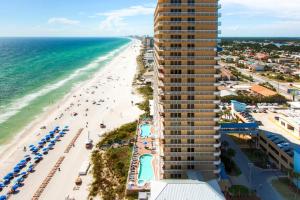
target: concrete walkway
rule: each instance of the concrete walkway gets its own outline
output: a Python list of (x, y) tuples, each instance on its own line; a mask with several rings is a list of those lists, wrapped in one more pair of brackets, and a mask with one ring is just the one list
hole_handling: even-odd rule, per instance
[[(279, 176), (282, 176), (282, 173), (278, 170), (266, 170), (259, 168), (255, 167), (247, 157), (241, 150), (237, 144), (229, 137), (225, 134), (223, 134), (221, 139), (228, 142), (230, 148), (234, 149), (236, 153), (235, 157), (233, 159), (240, 169), (242, 173), (246, 178), (247, 179), (241, 178), (240, 181), (241, 180), (240, 184), (245, 185), (252, 189), (256, 191), (258, 197), (259, 197), (263, 200), (283, 200), (283, 199), (279, 193), (273, 188), (271, 184), (268, 180), (272, 178), (275, 178)], [(235, 181), (240, 180), (238, 179)]]

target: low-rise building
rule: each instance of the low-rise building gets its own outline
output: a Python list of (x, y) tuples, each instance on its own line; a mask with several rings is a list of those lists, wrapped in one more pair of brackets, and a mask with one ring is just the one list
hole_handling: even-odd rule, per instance
[(265, 67), (264, 63), (255, 62), (255, 63), (249, 65), (248, 68), (253, 72), (264, 71)]
[(295, 110), (281, 110), (283, 111), (278, 111), (277, 115), (275, 117), (276, 122), (283, 128), (287, 131), (292, 134), (296, 137), (300, 139), (300, 112)]
[(166, 179), (167, 180), (153, 181), (151, 183), (151, 188), (150, 193), (139, 193), (139, 200), (184, 200), (182, 199), (191, 200), (225, 200), (225, 198), (217, 182), (218, 181), (213, 180), (208, 182), (204, 182), (196, 180), (186, 180), (174, 179), (170, 180)]
[(276, 92), (269, 89), (265, 87), (258, 85), (254, 85), (249, 89), (253, 92), (257, 94), (261, 95), (265, 97), (268, 97), (273, 96), (277, 94)]

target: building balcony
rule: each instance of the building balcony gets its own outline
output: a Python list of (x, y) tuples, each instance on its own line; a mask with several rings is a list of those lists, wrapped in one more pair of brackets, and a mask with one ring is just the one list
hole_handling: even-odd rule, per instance
[(168, 104), (218, 104), (222, 101), (218, 100), (161, 100), (161, 102)]
[[(202, 143), (204, 144), (195, 143), (193, 144), (165, 144), (162, 146), (169, 148), (177, 147), (178, 148), (187, 148), (191, 147), (189, 148), (198, 147), (214, 147), (214, 146), (213, 142), (212, 144)], [(188, 153), (192, 153), (194, 152), (190, 152)], [(167, 152), (164, 153), (167, 154)]]
[(220, 9), (221, 8), (221, 4), (215, 3), (159, 3), (158, 6), (163, 8), (168, 7), (197, 7), (195, 6), (199, 7), (214, 8)]
[(154, 33), (155, 35), (160, 34), (166, 34), (164, 33), (171, 34), (200, 34), (198, 33), (207, 34), (221, 34), (221, 31), (219, 30), (158, 30)]
[(197, 121), (204, 122), (208, 122), (212, 121), (217, 122), (219, 121), (219, 118), (215, 117), (209, 118), (203, 118), (205, 117), (197, 118), (198, 117), (192, 118), (169, 118), (165, 117), (164, 120), (164, 121), (168, 122), (166, 121), (173, 121), (171, 122), (180, 121)]
[(190, 95), (218, 95), (216, 96), (220, 95), (220, 92), (218, 91), (165, 91), (163, 92), (167, 95), (185, 95), (183, 94)]
[(219, 152), (214, 152), (213, 154), (214, 156), (219, 157), (221, 155), (221, 151), (217, 151)]
[(219, 74), (163, 74), (164, 77), (175, 78), (219, 78), (222, 76)]
[(159, 55), (158, 60), (182, 60), (180, 61), (185, 60), (215, 60), (217, 61), (221, 59), (219, 56), (167, 56)]
[(183, 42), (194, 43), (200, 42), (198, 43), (213, 42), (220, 43), (221, 41), (221, 39), (180, 39), (164, 38), (154, 38), (154, 41), (157, 42), (161, 43), (164, 42), (175, 42), (179, 43)]
[(221, 170), (220, 168), (215, 170), (214, 171), (215, 174), (220, 174)]
[(215, 130), (216, 127), (214, 126), (164, 126), (165, 130)]
[(197, 164), (212, 164), (212, 162), (215, 166), (216, 164), (214, 163), (218, 162), (219, 162), (219, 160), (215, 161), (210, 161), (206, 160), (200, 161), (193, 160), (195, 161), (174, 161), (164, 160), (164, 163), (167, 164), (173, 164), (182, 165)]
[(194, 21), (160, 21), (156, 23), (155, 27), (166, 25), (172, 25), (170, 26), (177, 25), (181, 25), (185, 24), (192, 25), (210, 25), (221, 26), (221, 22), (220, 22), (216, 20), (204, 21), (206, 20), (198, 20)]
[(215, 148), (220, 148), (221, 147), (221, 143), (218, 143), (213, 145)]
[(205, 113), (217, 113), (221, 110), (219, 109), (164, 109), (165, 112), (182, 112), (182, 113), (186, 112), (190, 112)]
[(216, 11), (214, 12), (159, 12), (157, 15), (157, 17), (170, 16), (195, 16), (212, 17), (221, 17), (221, 13), (219, 13)]
[(165, 134), (164, 133), (163, 138), (168, 139), (193, 139), (202, 138), (203, 140), (203, 138), (207, 139), (212, 138), (210, 139), (215, 139), (216, 136), (219, 136), (219, 134), (217, 135), (167, 135)]
[(209, 82), (201, 82), (203, 83), (199, 82), (191, 83), (181, 82), (183, 83), (164, 83), (165, 86), (171, 86), (175, 87), (188, 86), (186, 87), (191, 86), (210, 86), (215, 87), (219, 85), (219, 83)]
[(190, 69), (195, 69), (199, 68), (204, 69), (211, 69), (211, 68), (215, 69), (219, 69), (222, 67), (219, 65), (161, 65), (157, 64), (157, 66), (156, 64), (157, 68), (163, 70), (161, 69), (170, 68), (176, 68), (185, 69), (183, 68)]
[(196, 151), (194, 152), (165, 152), (165, 154), (161, 156), (164, 156), (166, 154), (170, 156), (171, 156), (175, 155), (174, 156), (178, 155), (183, 156), (187, 156), (191, 155), (191, 153), (196, 156), (199, 155), (210, 155), (221, 154), (221, 152), (220, 151), (216, 152), (203, 152)]
[(186, 47), (158, 47), (156, 44), (155, 47), (158, 51), (215, 51), (216, 53), (217, 49), (218, 48), (212, 47), (188, 47), (190, 48)]

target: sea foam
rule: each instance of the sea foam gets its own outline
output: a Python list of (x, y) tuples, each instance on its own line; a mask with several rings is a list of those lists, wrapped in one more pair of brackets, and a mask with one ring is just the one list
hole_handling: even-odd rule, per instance
[(20, 98), (15, 100), (9, 104), (4, 107), (0, 108), (0, 124), (6, 121), (15, 115), (19, 113), (21, 109), (25, 108), (27, 106), (32, 102), (38, 98), (43, 96), (63, 86), (70, 81), (75, 78), (79, 76), (82, 72), (90, 70), (95, 68), (99, 66), (100, 63), (108, 60), (128, 46), (128, 44), (126, 44), (117, 49), (114, 50), (107, 54), (108, 55), (101, 56), (84, 67), (76, 70), (74, 72), (64, 79), (52, 84), (47, 85), (38, 91), (32, 93)]

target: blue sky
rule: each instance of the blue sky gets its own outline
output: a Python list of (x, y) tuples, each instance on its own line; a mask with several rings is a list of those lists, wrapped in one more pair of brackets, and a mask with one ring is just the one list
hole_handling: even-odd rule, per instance
[[(122, 36), (132, 34), (145, 34), (152, 35), (153, 23), (153, 16), (156, 0), (0, 0), (0, 36)], [(221, 12), (223, 16), (219, 19), (222, 23), (221, 28), (222, 32), (221, 36), (300, 36), (300, 0), (220, 0), (222, 7)]]

